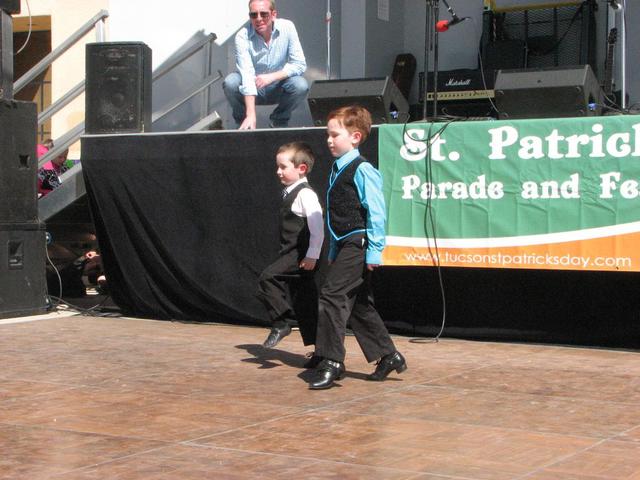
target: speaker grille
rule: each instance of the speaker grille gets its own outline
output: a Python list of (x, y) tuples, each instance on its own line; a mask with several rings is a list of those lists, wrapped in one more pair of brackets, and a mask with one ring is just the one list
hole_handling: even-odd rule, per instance
[(4, 10), (6, 13), (14, 15), (15, 14), (20, 14), (20, 0), (0, 0), (0, 10)]
[(599, 115), (601, 111), (600, 105), (602, 96), (601, 89), (592, 71), (588, 65), (539, 69), (500, 70), (496, 78), (495, 89), (496, 106), (501, 119), (567, 117)]
[(87, 45), (86, 56), (87, 63), (86, 118), (85, 129), (87, 133), (110, 133), (151, 131), (151, 51), (144, 43), (96, 43)]
[(308, 97), (308, 103), (315, 126), (325, 125), (328, 114), (338, 108), (351, 105), (359, 105), (365, 108), (371, 113), (373, 124), (394, 123), (408, 119), (409, 111), (408, 103), (390, 77), (380, 78), (333, 80), (316, 81), (312, 84)]
[(5, 223), (35, 221), (37, 217), (37, 184), (36, 175), (37, 167), (36, 148), (35, 144), (37, 116), (35, 103), (0, 100), (0, 224)]

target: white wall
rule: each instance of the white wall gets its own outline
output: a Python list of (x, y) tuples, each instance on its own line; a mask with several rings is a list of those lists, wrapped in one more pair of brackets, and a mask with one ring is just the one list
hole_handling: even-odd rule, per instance
[[(418, 72), (423, 70), (426, 6), (425, 0), (389, 0), (389, 22), (377, 18), (378, 0), (277, 0), (279, 15), (294, 21), (297, 26), (308, 62), (306, 77), (310, 82), (326, 78), (327, 48), (325, 13), (329, 1), (333, 14), (331, 48), (332, 78), (372, 77), (390, 75), (396, 54), (411, 53), (416, 57)], [(33, 15), (52, 15), (54, 46), (100, 8), (106, 8), (111, 13), (107, 23), (108, 41), (143, 41), (152, 48), (154, 68), (196, 35), (215, 33), (218, 38), (212, 56), (214, 67), (225, 74), (234, 68), (232, 34), (247, 21), (247, 0), (156, 0), (29, 0)], [(472, 18), (439, 35), (440, 69), (475, 68), (482, 27), (483, 0), (448, 0), (458, 16)], [(640, 1), (627, 0), (627, 86), (631, 103), (640, 101), (640, 68), (635, 61), (638, 55), (640, 31), (631, 27), (640, 21)], [(221, 112), (227, 127), (233, 125), (219, 82), (211, 88), (210, 106)], [(54, 70), (56, 89), (76, 80), (72, 69), (59, 62)], [(67, 128), (82, 116), (82, 106), (74, 107), (72, 113), (56, 121), (56, 130)], [(292, 126), (303, 126), (312, 124), (306, 104), (292, 119)], [(497, 0), (499, 6), (532, 5), (548, 0)], [(64, 56), (75, 56), (77, 65), (84, 65), (84, 56), (81, 50), (76, 56), (73, 52)], [(440, 19), (450, 18), (445, 6), (440, 1)], [(410, 104), (417, 101), (417, 78), (416, 74)], [(176, 84), (184, 83), (191, 73), (181, 76), (176, 75)], [(172, 85), (165, 85), (154, 92), (171, 91)], [(22, 14), (26, 14), (26, 3), (22, 0)], [(603, 8), (606, 0), (597, 0)]]
[(340, 50), (341, 54), (341, 69), (335, 72), (337, 73), (336, 78), (360, 78), (365, 77), (366, 33), (366, 0), (342, 0), (341, 4), (340, 31), (340, 35), (334, 37), (334, 46)]
[(172, 0), (110, 0), (109, 5), (110, 21), (110, 41), (141, 41), (147, 44), (152, 50), (153, 64), (154, 68), (162, 63), (180, 46), (189, 40), (195, 32), (202, 30), (206, 33), (214, 32), (217, 36), (216, 44), (222, 45), (247, 19), (247, 3), (243, 0), (183, 0), (179, 2)]

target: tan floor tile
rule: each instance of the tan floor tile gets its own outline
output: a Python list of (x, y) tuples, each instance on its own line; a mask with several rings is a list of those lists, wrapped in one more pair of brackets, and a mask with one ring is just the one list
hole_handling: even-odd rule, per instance
[(616, 438), (618, 440), (622, 440), (636, 442), (640, 442), (640, 426), (631, 429), (623, 433)]
[(639, 357), (634, 352), (440, 339), (438, 343), (414, 343), (404, 336), (393, 339), (410, 364), (408, 370), (381, 383), (364, 381), (375, 366), (366, 363), (353, 336), (346, 337), (347, 376), (331, 391), (309, 391), (306, 385), (310, 375), (301, 368), (309, 348), (303, 346), (297, 331), (269, 351), (260, 346), (269, 329), (239, 326), (76, 316), (0, 326), (0, 479), (18, 480), (63, 479), (135, 480), (296, 478), (315, 479), (401, 479), (405, 480), (466, 479), (606, 480), (617, 477), (640, 480), (636, 458), (640, 458)]
[(537, 434), (513, 430), (464, 425), (454, 425), (442, 422), (388, 416), (378, 417), (322, 410), (310, 414), (287, 417), (280, 421), (256, 426), (198, 440), (196, 443), (228, 448), (241, 444), (243, 449), (283, 455), (299, 456), (365, 465), (405, 469), (417, 472), (473, 478), (511, 478), (558, 460), (592, 445), (595, 440), (566, 436)]
[(575, 435), (599, 438), (607, 438), (625, 431), (640, 424), (640, 409), (634, 409), (624, 404), (610, 402), (605, 404), (592, 401), (573, 398), (558, 398), (538, 395), (516, 394), (438, 387), (416, 386), (365, 401), (358, 401), (336, 407), (348, 413), (381, 415), (397, 418), (417, 418), (465, 424), (494, 426), (504, 428), (563, 434), (569, 431)]
[(585, 382), (584, 371), (552, 368), (543, 366), (539, 368), (525, 367), (514, 370), (510, 365), (496, 365), (476, 369), (430, 382), (431, 385), (435, 385), (500, 392), (536, 394), (545, 396), (574, 397), (579, 399), (640, 405), (640, 377), (629, 374), (613, 374), (607, 371), (589, 374), (589, 381)]
[(580, 475), (590, 475), (597, 478), (606, 479), (626, 479), (634, 477), (640, 478), (640, 444), (630, 442), (606, 441), (549, 467), (547, 471), (562, 473), (572, 473)]
[(56, 430), (4, 425), (0, 425), (0, 444), (2, 452), (2, 459), (0, 465), (0, 478), (34, 480), (40, 478), (48, 478), (53, 475), (142, 452), (164, 445), (163, 443), (135, 439), (101, 436)]
[[(285, 455), (272, 455), (213, 448), (193, 447), (181, 445), (159, 450), (65, 475), (64, 478), (70, 480), (84, 480), (105, 478), (106, 474), (110, 478), (174, 480), (215, 478), (216, 479), (279, 479), (286, 480), (294, 478), (321, 480), (369, 480), (373, 478), (383, 480), (410, 480), (417, 477), (415, 473), (400, 470), (322, 461), (304, 458), (297, 458)], [(428, 477), (418, 477), (424, 480), (432, 480)]]

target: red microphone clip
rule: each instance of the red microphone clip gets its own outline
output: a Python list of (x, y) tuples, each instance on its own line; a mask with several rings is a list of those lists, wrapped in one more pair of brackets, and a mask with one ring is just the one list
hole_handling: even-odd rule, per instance
[(456, 16), (451, 20), (441, 20), (436, 23), (436, 30), (439, 32), (443, 32), (447, 31), (450, 27), (462, 22), (462, 21), (466, 20), (467, 17), (463, 17), (461, 18)]
[(444, 32), (448, 30), (450, 22), (447, 20), (441, 20), (436, 23), (436, 30), (439, 32)]

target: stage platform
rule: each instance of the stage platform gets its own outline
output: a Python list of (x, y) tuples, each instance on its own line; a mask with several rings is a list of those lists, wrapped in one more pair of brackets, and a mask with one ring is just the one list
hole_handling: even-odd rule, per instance
[(0, 380), (0, 478), (14, 480), (88, 479), (153, 480), (252, 479), (367, 479), (439, 480), (453, 479), (614, 480), (640, 478), (640, 364), (637, 353), (612, 350), (466, 341), (446, 339), (436, 343), (412, 343), (409, 337), (395, 336), (394, 341), (407, 358), (409, 370), (380, 384), (363, 380), (374, 367), (365, 363), (353, 337), (347, 337), (347, 374), (338, 387), (325, 391), (309, 391), (303, 366), (305, 350), (296, 331), (269, 352), (259, 346), (268, 330), (247, 326), (57, 315), (1, 320)]
[[(309, 179), (323, 200), (330, 166), (325, 128), (253, 130), (84, 136), (82, 140), (82, 160), (89, 201), (112, 295), (125, 314), (154, 318), (265, 325), (266, 312), (255, 296), (259, 272), (277, 256), (280, 186), (275, 175), (275, 153), (280, 145), (296, 140), (307, 141), (319, 157)], [(637, 273), (451, 268), (443, 268), (442, 279), (446, 301), (445, 336), (471, 339), (528, 341), (633, 348), (640, 346), (640, 302)], [(431, 267), (386, 267), (376, 270), (373, 281), (377, 304), (387, 326), (396, 333), (435, 336), (441, 329), (444, 309), (438, 269)], [(360, 151), (375, 163), (378, 155), (378, 130), (376, 126)], [(322, 260), (317, 282), (321, 283), (327, 263)]]

